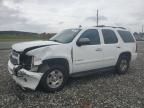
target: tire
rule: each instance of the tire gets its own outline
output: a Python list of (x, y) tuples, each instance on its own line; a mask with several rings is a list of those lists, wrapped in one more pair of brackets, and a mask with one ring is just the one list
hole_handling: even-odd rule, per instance
[(118, 60), (116, 67), (116, 70), (118, 74), (124, 74), (128, 71), (129, 67), (130, 57), (126, 55), (121, 55)]
[(66, 68), (60, 65), (52, 65), (46, 69), (44, 65), (44, 68), (41, 70), (45, 70), (44, 74), (41, 79), (40, 84), (41, 88), (42, 87), (44, 91), (49, 92), (53, 92), (60, 91), (62, 88), (63, 90), (63, 88), (67, 81), (68, 77), (68, 73), (66, 69), (64, 69)]

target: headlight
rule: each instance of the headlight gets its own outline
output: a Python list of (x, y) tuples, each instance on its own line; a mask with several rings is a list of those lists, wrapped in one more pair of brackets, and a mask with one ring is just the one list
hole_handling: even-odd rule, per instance
[(33, 56), (32, 63), (32, 65), (37, 66), (41, 64), (42, 62), (41, 58), (40, 58)]

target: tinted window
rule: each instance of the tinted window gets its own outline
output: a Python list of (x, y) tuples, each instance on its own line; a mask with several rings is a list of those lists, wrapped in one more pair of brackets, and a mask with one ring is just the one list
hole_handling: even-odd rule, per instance
[(131, 33), (127, 31), (124, 31), (118, 30), (119, 35), (120, 35), (124, 42), (134, 42), (134, 39)]
[(117, 43), (118, 41), (116, 34), (111, 30), (107, 29), (103, 29), (102, 32), (104, 39), (104, 43), (107, 44)]
[(98, 30), (92, 29), (90, 29), (86, 31), (81, 35), (80, 39), (81, 38), (88, 38), (90, 41), (90, 45), (100, 44), (100, 39), (99, 35)]

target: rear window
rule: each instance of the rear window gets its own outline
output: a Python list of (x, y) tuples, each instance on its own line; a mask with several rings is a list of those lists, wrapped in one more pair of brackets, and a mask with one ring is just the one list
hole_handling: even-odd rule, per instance
[(102, 33), (104, 38), (104, 43), (107, 44), (113, 44), (118, 42), (117, 36), (116, 35), (112, 30), (106, 29), (102, 29)]
[(128, 43), (129, 42), (135, 42), (135, 41), (131, 33), (127, 31), (118, 30), (118, 32), (124, 42)]

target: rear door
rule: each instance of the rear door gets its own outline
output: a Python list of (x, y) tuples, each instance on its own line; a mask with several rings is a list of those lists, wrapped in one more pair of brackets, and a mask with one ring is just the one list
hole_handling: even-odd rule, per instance
[(114, 66), (116, 64), (118, 55), (119, 55), (119, 51), (120, 47), (118, 40), (118, 38), (115, 32), (116, 31), (114, 31), (110, 29), (102, 29), (101, 31), (102, 33), (104, 42), (103, 47), (103, 66), (105, 67)]

